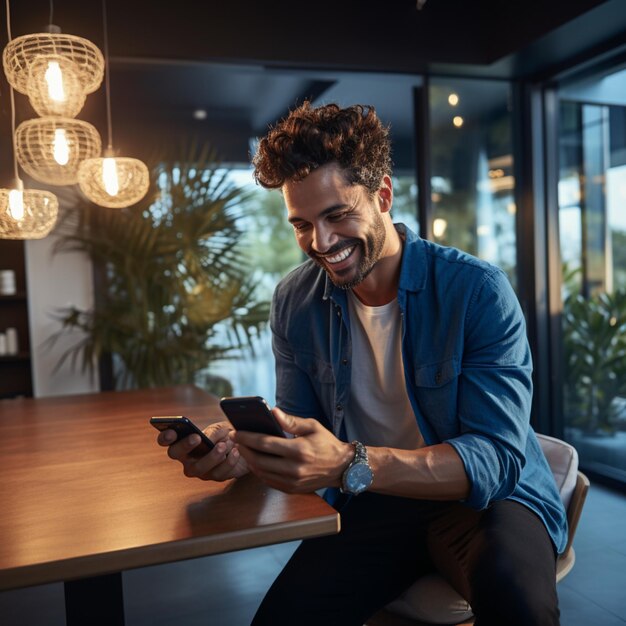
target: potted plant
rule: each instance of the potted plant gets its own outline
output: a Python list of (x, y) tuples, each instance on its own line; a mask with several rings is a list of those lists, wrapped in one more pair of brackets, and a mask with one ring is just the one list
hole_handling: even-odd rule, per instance
[(242, 232), (238, 223), (244, 212), (246, 192), (230, 180), (228, 170), (219, 164), (207, 145), (189, 147), (177, 158), (159, 157), (152, 168), (152, 188), (144, 200), (132, 207), (121, 210), (106, 209), (83, 201), (68, 209), (61, 219), (60, 236), (56, 250), (80, 251), (88, 255), (100, 271), (101, 285), (96, 285), (96, 304), (90, 311), (71, 307), (60, 312), (61, 329), (51, 340), (69, 329), (81, 329), (85, 337), (64, 354), (59, 364), (68, 358), (90, 370), (102, 355), (111, 354), (115, 360), (115, 387), (148, 387), (197, 382), (197, 375), (213, 360), (225, 357), (235, 349), (252, 345), (253, 338), (268, 321), (269, 303), (256, 298), (250, 271), (250, 260), (241, 248)]

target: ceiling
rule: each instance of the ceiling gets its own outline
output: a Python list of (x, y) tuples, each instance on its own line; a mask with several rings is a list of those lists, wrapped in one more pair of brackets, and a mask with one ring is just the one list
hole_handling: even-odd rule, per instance
[[(225, 160), (246, 161), (251, 140), (306, 97), (316, 102), (365, 103), (374, 105), (390, 127), (400, 152), (411, 149), (413, 130), (413, 89), (421, 84), (423, 74), (481, 76), (504, 79), (529, 78), (546, 75), (584, 55), (603, 51), (623, 42), (626, 29), (626, 4), (625, 0), (430, 0), (418, 12), (415, 0), (322, 0), (299, 4), (291, 0), (274, 0), (264, 3), (242, 0), (217, 3), (180, 0), (166, 5), (149, 0), (106, 0), (114, 145), (122, 152), (139, 156), (150, 144), (186, 135), (210, 139)], [(86, 37), (104, 50), (102, 3), (98, 0), (55, 0), (52, 21), (68, 33)], [(51, 3), (47, 0), (13, 1), (11, 8), (12, 37), (42, 30), (49, 21)], [(79, 118), (92, 122), (106, 136), (104, 85), (90, 96)], [(10, 111), (7, 86), (3, 76), (0, 82), (0, 140), (3, 146), (10, 135)], [(18, 121), (35, 116), (24, 96), (16, 94)], [(0, 149), (0, 175), (5, 179), (10, 155)], [(473, 98), (475, 107), (487, 101), (483, 90), (474, 90)], [(206, 111), (205, 119), (195, 119), (194, 110)], [(6, 45), (7, 32), (1, 32), (0, 45)]]

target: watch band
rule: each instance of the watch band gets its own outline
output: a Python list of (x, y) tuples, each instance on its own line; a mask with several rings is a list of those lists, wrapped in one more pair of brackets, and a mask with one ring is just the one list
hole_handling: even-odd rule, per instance
[(355, 440), (350, 443), (355, 447), (355, 457), (350, 465), (352, 465), (361, 462), (365, 463), (369, 466), (367, 450), (365, 446), (360, 442)]

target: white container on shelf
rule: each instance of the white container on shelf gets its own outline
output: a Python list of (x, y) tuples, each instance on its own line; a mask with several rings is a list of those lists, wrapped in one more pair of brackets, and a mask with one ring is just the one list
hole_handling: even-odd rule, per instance
[(12, 270), (0, 270), (0, 294), (5, 295), (14, 295), (16, 292), (16, 285), (15, 272)]
[(3, 356), (7, 354), (7, 347), (6, 336), (4, 333), (0, 333), (0, 356)]
[(19, 350), (18, 341), (17, 329), (10, 327), (5, 330), (6, 338), (6, 354), (11, 355), (17, 355)]

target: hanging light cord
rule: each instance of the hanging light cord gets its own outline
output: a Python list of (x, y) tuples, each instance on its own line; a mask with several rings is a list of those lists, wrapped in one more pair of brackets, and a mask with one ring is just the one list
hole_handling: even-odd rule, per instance
[(9, 0), (6, 0), (6, 12), (7, 26), (7, 30), (8, 42), (10, 42), (12, 38), (11, 32), (10, 21), (10, 9)]
[[(12, 142), (13, 154), (13, 160), (14, 178), (19, 188), (20, 183), (16, 153), (15, 130), (16, 121), (15, 110), (15, 104), (14, 91), (13, 86), (9, 84), (11, 115)], [(9, 0), (6, 0), (6, 10), (7, 34), (8, 44), (12, 39), (11, 29), (10, 24), (10, 9)]]
[(106, 8), (106, 0), (103, 0), (102, 4), (103, 10), (104, 51), (105, 53), (105, 81), (106, 101), (107, 117), (108, 139), (108, 150), (112, 150), (113, 143), (112, 138), (111, 104), (110, 97), (109, 59), (108, 38), (107, 13)]

